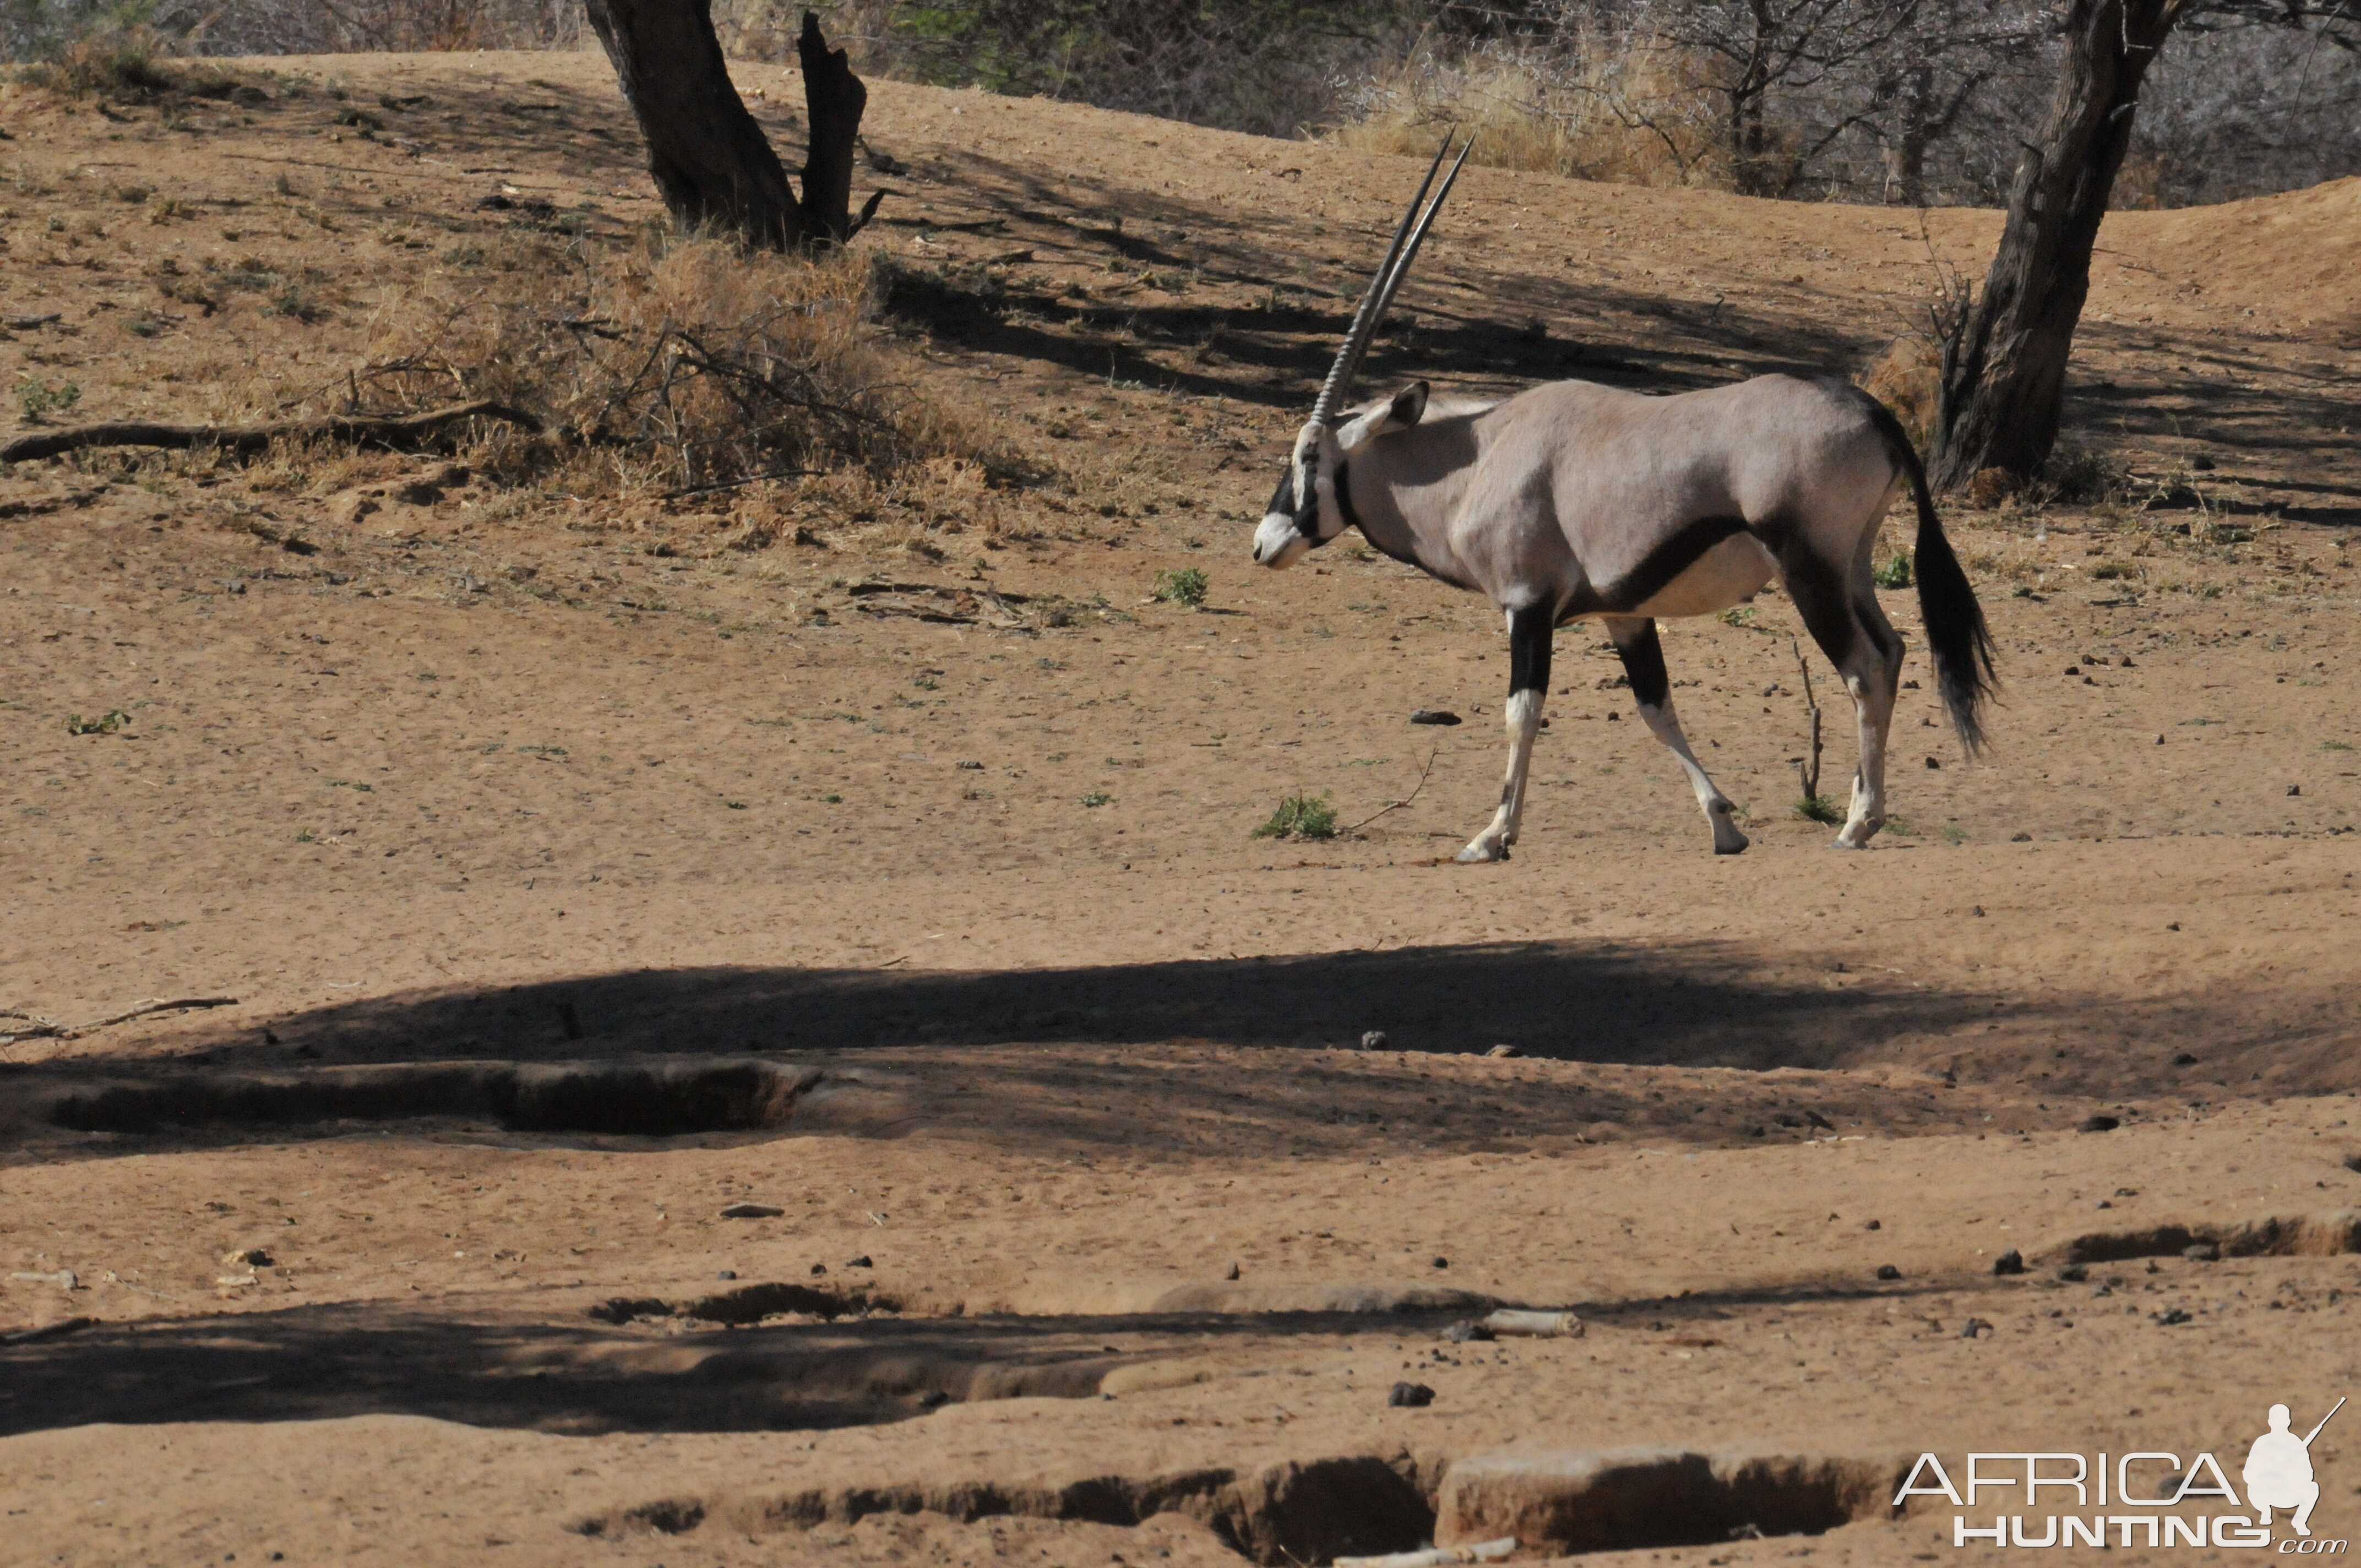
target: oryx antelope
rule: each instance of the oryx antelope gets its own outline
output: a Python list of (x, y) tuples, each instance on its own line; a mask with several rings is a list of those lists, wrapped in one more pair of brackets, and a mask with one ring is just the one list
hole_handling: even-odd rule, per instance
[(1917, 504), (1915, 576), (1942, 698), (1969, 754), (1982, 743), (1982, 707), (1993, 685), (1990, 640), (1982, 611), (1936, 515), (1919, 457), (1892, 413), (1848, 383), (1777, 375), (1675, 396), (1647, 396), (1576, 381), (1540, 385), (1499, 403), (1433, 400), (1422, 380), (1385, 400), (1338, 413), (1338, 402), (1466, 155), (1420, 212), (1444, 156), (1439, 152), (1369, 287), (1254, 537), (1256, 561), (1280, 569), (1354, 526), (1378, 549), (1449, 584), (1485, 594), (1506, 617), (1510, 644), (1509, 764), (1498, 812), (1457, 860), (1504, 861), (1518, 837), (1532, 751), (1542, 719), (1555, 626), (1597, 615), (1620, 655), (1642, 718), (1682, 764), (1722, 855), (1747, 848), (1727, 799), (1697, 760), (1675, 718), (1654, 619), (1710, 614), (1741, 602), (1778, 576), (1856, 701), (1861, 761), (1838, 847), (1861, 849), (1885, 821), (1884, 759), (1905, 646), (1875, 599), (1871, 554), (1882, 520), (1906, 481)]

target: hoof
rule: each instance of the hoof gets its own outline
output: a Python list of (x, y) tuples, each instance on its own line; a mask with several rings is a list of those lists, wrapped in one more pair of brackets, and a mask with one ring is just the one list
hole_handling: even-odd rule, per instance
[(1741, 853), (1750, 847), (1751, 839), (1741, 833), (1733, 833), (1731, 841), (1727, 843), (1718, 840), (1715, 845), (1714, 851), (1717, 855), (1734, 855)]
[(1856, 842), (1849, 840), (1843, 835), (1831, 841), (1831, 848), (1848, 850), (1865, 850), (1868, 846), (1866, 840)]
[(1458, 863), (1475, 864), (1479, 863), (1504, 862), (1510, 858), (1506, 845), (1488, 845), (1478, 842), (1470, 844), (1456, 855), (1455, 860)]

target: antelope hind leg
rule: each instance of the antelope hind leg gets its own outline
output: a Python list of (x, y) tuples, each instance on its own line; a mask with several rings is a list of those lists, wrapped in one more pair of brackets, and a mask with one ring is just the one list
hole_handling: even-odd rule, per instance
[(1742, 853), (1752, 841), (1734, 824), (1735, 806), (1717, 787), (1693, 752), (1681, 728), (1669, 694), (1670, 687), (1655, 623), (1652, 618), (1607, 618), (1604, 626), (1621, 657), (1641, 717), (1656, 739), (1675, 755), (1688, 777), (1693, 792), (1712, 832), (1716, 855)]

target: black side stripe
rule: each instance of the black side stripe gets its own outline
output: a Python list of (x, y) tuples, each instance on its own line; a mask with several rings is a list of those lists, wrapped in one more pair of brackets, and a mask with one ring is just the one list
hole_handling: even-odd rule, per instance
[(1606, 608), (1621, 610), (1638, 607), (1667, 587), (1711, 550), (1732, 536), (1748, 532), (1746, 521), (1736, 517), (1708, 517), (1693, 520), (1656, 546), (1623, 578), (1598, 590), (1598, 598)]

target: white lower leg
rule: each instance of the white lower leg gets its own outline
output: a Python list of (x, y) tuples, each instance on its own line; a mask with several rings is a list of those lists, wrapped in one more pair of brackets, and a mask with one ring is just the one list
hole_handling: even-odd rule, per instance
[(1847, 821), (1836, 842), (1845, 848), (1862, 848), (1885, 823), (1885, 759), (1894, 700), (1890, 682), (1848, 674), (1847, 683), (1856, 701), (1861, 762), (1854, 784)]
[(1491, 823), (1455, 857), (1461, 862), (1483, 862), (1508, 859), (1508, 847), (1515, 842), (1521, 817), (1532, 751), (1542, 717), (1544, 693), (1531, 689), (1512, 693), (1505, 711), (1510, 743), (1510, 753), (1499, 806)]
[(1746, 849), (1751, 841), (1734, 824), (1734, 806), (1716, 786), (1695, 756), (1679, 724), (1669, 697), (1660, 707), (1641, 703), (1638, 710), (1653, 735), (1676, 756), (1687, 774), (1698, 804), (1713, 833), (1715, 851), (1719, 854), (1735, 854)]

